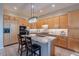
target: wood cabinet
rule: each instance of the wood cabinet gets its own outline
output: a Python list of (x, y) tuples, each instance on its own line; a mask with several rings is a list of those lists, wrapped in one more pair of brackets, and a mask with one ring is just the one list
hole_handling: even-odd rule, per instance
[(38, 29), (43, 27), (41, 26), (45, 24), (46, 24), (46, 19), (42, 18), (43, 19), (38, 19), (37, 23), (36, 21), (36, 26)]
[[(44, 18), (38, 19), (34, 26), (37, 26), (35, 27), (39, 29), (42, 28), (42, 25), (47, 24), (48, 24), (48, 28), (50, 29), (57, 28), (68, 28), (68, 15), (66, 13), (65, 15), (52, 17)], [(32, 24), (32, 26), (33, 26), (33, 25)]]
[(68, 13), (68, 22), (69, 28), (79, 28), (79, 10), (77, 11), (76, 11)]
[(28, 20), (21, 18), (19, 18), (19, 25), (22, 25), (29, 26)]
[(79, 38), (79, 10), (77, 11), (75, 11), (68, 13), (68, 25), (69, 29), (68, 27), (69, 31), (68, 33), (69, 35), (69, 36), (77, 38)]
[(32, 29), (33, 25), (31, 24), (29, 24), (30, 29)]
[(54, 27), (54, 21), (52, 21), (52, 18), (48, 18), (47, 22), (48, 26), (49, 29)]
[(68, 28), (68, 14), (63, 15), (59, 16), (60, 17), (59, 24), (60, 22), (59, 26), (61, 29), (64, 28)]
[(76, 38), (79, 38), (79, 29), (78, 29), (72, 28), (74, 29), (69, 29), (68, 34), (68, 36)]
[(43, 25), (42, 20), (38, 20), (36, 23), (36, 25), (38, 29), (41, 28), (42, 23)]
[(47, 24), (48, 24), (48, 28), (50, 29), (55, 28), (67, 29), (68, 28), (79, 28), (78, 24), (79, 26), (79, 11), (72, 11), (74, 12), (70, 12), (67, 14), (62, 15), (53, 17), (43, 18), (37, 20), (36, 24), (36, 28), (42, 28), (42, 25)]
[(52, 17), (48, 18), (48, 19), (47, 23), (49, 27), (47, 28), (51, 29), (55, 28), (59, 28), (59, 17)]
[(79, 39), (75, 38), (69, 38), (68, 41), (68, 48), (75, 51), (79, 52)]
[[(57, 40), (56, 38), (53, 43), (53, 46), (52, 51), (53, 49), (52, 55), (63, 55), (61, 56), (65, 55), (69, 55), (73, 53), (79, 53), (79, 39), (78, 38), (70, 37), (65, 37), (57, 36)], [(58, 48), (57, 49), (57, 47), (58, 47)], [(61, 54), (61, 52), (62, 52), (62, 53)]]
[[(47, 24), (49, 29), (55, 28), (59, 28), (59, 16), (57, 17), (51, 17), (39, 19), (38, 20), (35, 24), (36, 28), (40, 29), (41, 28), (43, 27), (41, 26)], [(33, 25), (32, 24), (32, 26), (33, 26)]]
[(68, 36), (73, 37), (75, 38), (70, 38), (68, 41), (68, 48), (79, 52), (79, 10), (78, 10), (76, 11), (75, 11), (68, 13), (68, 23), (69, 27), (68, 25), (69, 29)]
[(66, 48), (67, 46), (67, 39), (64, 37), (61, 36), (57, 37), (57, 45), (61, 46)]
[(56, 48), (55, 56), (69, 56), (73, 54), (78, 55), (78, 53), (64, 48), (58, 47), (56, 45), (55, 50)]
[(30, 28), (31, 29), (38, 29), (36, 23), (32, 23), (28, 25)]

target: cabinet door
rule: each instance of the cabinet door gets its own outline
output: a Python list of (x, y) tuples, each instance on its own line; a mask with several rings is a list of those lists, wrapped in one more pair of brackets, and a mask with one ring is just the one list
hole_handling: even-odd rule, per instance
[(54, 27), (52, 28), (59, 28), (59, 16), (55, 17), (51, 20), (53, 21), (54, 19)]
[(30, 29), (36, 29), (37, 28), (37, 24), (36, 23), (32, 23), (30, 24), (29, 25)]
[(10, 32), (9, 34), (7, 33), (5, 33), (3, 37), (4, 41), (3, 39), (4, 43), (3, 41), (4, 45), (5, 46), (11, 44), (10, 36)]
[(28, 26), (29, 24), (27, 20), (25, 19), (21, 19), (23, 18), (19, 19), (19, 25), (23, 25)]
[(60, 28), (68, 28), (68, 15), (67, 14), (65, 15), (60, 16), (60, 26), (59, 24)]
[(67, 45), (67, 41), (66, 38), (62, 37), (58, 37), (57, 41), (57, 45), (62, 46), (60, 47), (65, 47), (66, 49)]
[(76, 52), (66, 49), (59, 47), (55, 47), (56, 51), (55, 49), (55, 55), (58, 56), (71, 56), (69, 55), (76, 53), (74, 54), (78, 54)]
[(68, 48), (73, 50), (77, 52), (79, 52), (79, 39), (73, 38), (69, 38), (68, 41)]
[(42, 24), (43, 26), (45, 24), (45, 20), (43, 19), (39, 19), (36, 24), (37, 26), (37, 28), (42, 28)]
[(68, 20), (69, 28), (79, 28), (79, 11), (74, 11), (76, 12), (72, 12), (68, 14)]
[(51, 17), (47, 20), (49, 21), (47, 22), (50, 29), (53, 28), (59, 28), (59, 17)]
[(49, 18), (47, 23), (48, 25), (49, 30), (50, 29), (54, 27), (54, 21), (51, 20), (54, 18)]
[(79, 38), (79, 29), (72, 28), (74, 29), (69, 29), (68, 36), (76, 38)]

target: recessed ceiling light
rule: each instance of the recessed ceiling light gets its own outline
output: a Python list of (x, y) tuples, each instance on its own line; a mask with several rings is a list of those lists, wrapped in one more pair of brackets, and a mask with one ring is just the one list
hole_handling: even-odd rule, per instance
[(55, 5), (53, 4), (50, 6), (55, 7)]
[(18, 8), (14, 7), (15, 10)]
[(32, 5), (32, 9), (33, 8), (36, 6)]
[(43, 12), (41, 9), (40, 12)]

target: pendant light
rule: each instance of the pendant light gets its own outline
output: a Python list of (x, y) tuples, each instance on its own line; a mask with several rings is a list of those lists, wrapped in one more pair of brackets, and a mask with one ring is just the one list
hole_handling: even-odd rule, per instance
[(37, 22), (37, 18), (34, 14), (34, 10), (35, 8), (34, 4), (31, 4), (31, 17), (29, 19), (29, 23), (33, 23)]

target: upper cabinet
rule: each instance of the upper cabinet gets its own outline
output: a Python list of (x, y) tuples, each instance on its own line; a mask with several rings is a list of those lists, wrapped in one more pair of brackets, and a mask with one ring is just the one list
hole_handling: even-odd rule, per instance
[(72, 37), (77, 38), (79, 39), (79, 29), (75, 28), (77, 29), (74, 28), (72, 29), (68, 29), (68, 36)]
[(70, 12), (66, 14), (58, 16), (52, 17), (42, 18), (38, 19), (36, 23), (32, 24), (31, 27), (39, 29), (43, 27), (41, 26), (47, 24), (49, 29), (53, 29), (58, 28), (62, 29), (73, 28), (79, 28), (79, 11), (72, 11), (74, 12)]
[(38, 29), (41, 28), (42, 24), (43, 26), (43, 21), (42, 20), (38, 20), (36, 23), (36, 26)]
[(73, 11), (75, 12), (70, 12), (68, 15), (68, 22), (69, 28), (79, 28), (79, 11)]
[(54, 28), (59, 28), (59, 16), (57, 17), (51, 17), (39, 19), (36, 23), (36, 28), (39, 28), (37, 29), (41, 28), (43, 27), (41, 26), (47, 24), (49, 29)]
[(59, 17), (50, 17), (47, 22), (48, 26), (49, 29), (54, 28), (59, 28)]
[(3, 17), (4, 21), (3, 19), (4, 27), (5, 28), (9, 27), (8, 28), (11, 26), (10, 25), (10, 16), (6, 15), (4, 15)]
[(46, 24), (47, 20), (46, 18), (41, 18), (43, 19), (38, 19), (38, 20), (35, 25), (36, 25), (36, 28), (39, 28), (37, 29), (42, 28), (42, 25)]
[(59, 24), (60, 28), (68, 28), (68, 14), (63, 15), (59, 16), (60, 18), (60, 26)]
[(31, 29), (36, 29), (37, 27), (36, 23), (31, 23), (27, 26)]
[(28, 26), (29, 25), (27, 20), (22, 18), (20, 18), (19, 21), (19, 25), (23, 25)]

